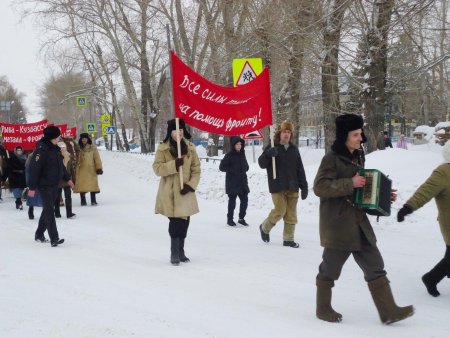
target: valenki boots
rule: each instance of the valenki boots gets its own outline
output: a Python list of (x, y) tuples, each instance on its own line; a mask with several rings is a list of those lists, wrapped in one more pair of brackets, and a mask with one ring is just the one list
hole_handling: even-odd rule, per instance
[(321, 280), (316, 278), (317, 293), (316, 302), (316, 315), (319, 319), (330, 322), (342, 322), (342, 315), (334, 310), (331, 305), (332, 293), (332, 288), (334, 285), (334, 281), (327, 281)]
[(81, 206), (85, 206), (87, 205), (86, 200), (86, 193), (80, 193), (81, 205)]
[(447, 274), (447, 266), (445, 258), (444, 258), (431, 270), (427, 273), (422, 276), (422, 280), (425, 285), (427, 289), (428, 293), (434, 297), (438, 297), (440, 294), (438, 290), (437, 289), (437, 285)]
[(412, 305), (401, 307), (397, 306), (394, 300), (391, 289), (389, 285), (389, 280), (384, 276), (370, 282), (368, 282), (368, 286), (377, 309), (382, 323), (386, 324), (390, 324), (407, 318), (414, 314), (414, 309)]
[(185, 240), (184, 238), (180, 238), (179, 241), (179, 257), (181, 262), (186, 262), (184, 263), (190, 262), (190, 260), (189, 258), (185, 256), (184, 247)]
[(172, 265), (179, 265), (180, 263), (180, 239), (178, 238), (171, 238), (171, 254), (170, 261)]

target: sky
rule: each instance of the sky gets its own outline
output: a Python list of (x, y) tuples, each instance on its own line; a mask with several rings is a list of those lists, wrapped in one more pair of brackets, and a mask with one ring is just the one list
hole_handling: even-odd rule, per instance
[(29, 122), (38, 120), (39, 106), (38, 90), (45, 80), (46, 73), (42, 59), (39, 54), (40, 42), (39, 29), (28, 19), (21, 22), (19, 9), (12, 5), (13, 0), (0, 0), (0, 75), (6, 75), (10, 83), (19, 91), (26, 95), (25, 100), (25, 105), (30, 113), (28, 117)]
[[(225, 174), (219, 171), (219, 162), (202, 161), (200, 183), (196, 190), (200, 212), (192, 216), (185, 247), (190, 263), (173, 266), (169, 264), (170, 240), (167, 230), (168, 218), (153, 213), (160, 179), (152, 171), (153, 155), (100, 151), (104, 174), (99, 177), (100, 192), (97, 196), (98, 206), (81, 207), (79, 194), (73, 194), (74, 219), (66, 219), (64, 206), (61, 211), (63, 217), (57, 219), (59, 235), (66, 242), (56, 248), (34, 241), (34, 234), (42, 208), (35, 208), (35, 219), (29, 221), (26, 210), (15, 210), (13, 195), (5, 190), (0, 205), (0, 334), (2, 338), (78, 338), (82, 337), (121, 338), (255, 338), (291, 337), (302, 338), (448, 338), (450, 279), (445, 278), (438, 286), (441, 296), (436, 298), (429, 296), (420, 278), (444, 256), (445, 244), (439, 229), (436, 205), (431, 201), (399, 223), (395, 220), (397, 212), (418, 187), (442, 161), (441, 148), (432, 141), (428, 144), (373, 152), (366, 157), (366, 167), (379, 169), (391, 178), (400, 198), (391, 206), (391, 217), (369, 217), (376, 234), (396, 302), (399, 306), (414, 305), (415, 315), (393, 325), (382, 325), (360, 269), (352, 258), (348, 260), (333, 290), (333, 308), (343, 314), (343, 322), (338, 324), (321, 321), (315, 317), (315, 279), (323, 250), (319, 240), (319, 199), (312, 190), (313, 181), (324, 153), (323, 149), (300, 148), (307, 179), (310, 186), (308, 198), (298, 203), (298, 220), (294, 239), (300, 243), (299, 249), (282, 246), (283, 221), (278, 222), (271, 232), (270, 243), (262, 243), (258, 227), (272, 207), (266, 172), (253, 162), (250, 148), (246, 152), (250, 168), (248, 174), (250, 193), (246, 219), (250, 226), (226, 226), (227, 198), (225, 191)], [(206, 157), (205, 148), (197, 147), (199, 157)], [(256, 146), (257, 156), (262, 149)]]

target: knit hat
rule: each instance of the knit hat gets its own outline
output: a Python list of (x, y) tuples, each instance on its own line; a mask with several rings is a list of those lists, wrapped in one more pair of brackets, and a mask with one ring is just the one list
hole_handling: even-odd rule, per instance
[(335, 121), (336, 125), (336, 139), (346, 141), (348, 134), (348, 132), (359, 129), (362, 129), (364, 124), (362, 117), (360, 115), (352, 114), (345, 114), (337, 117)]
[[(170, 138), (172, 131), (176, 130), (176, 119), (172, 119), (168, 121), (167, 122), (167, 131), (165, 139), (162, 141), (165, 142)], [(184, 120), (180, 118), (179, 121), (179, 128), (182, 129), (183, 129), (183, 137), (190, 140), (191, 136), (186, 127)]]
[(47, 126), (43, 131), (44, 137), (49, 140), (55, 139), (59, 137), (61, 134), (61, 132), (59, 128), (55, 126)]
[(444, 163), (450, 163), (450, 141), (447, 141), (443, 147), (443, 151), (442, 152), (444, 159)]

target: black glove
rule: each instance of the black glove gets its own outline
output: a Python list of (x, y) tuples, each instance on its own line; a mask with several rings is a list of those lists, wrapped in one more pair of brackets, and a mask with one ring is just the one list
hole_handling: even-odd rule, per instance
[(276, 157), (278, 154), (278, 152), (276, 148), (275, 147), (271, 147), (266, 150), (266, 156), (271, 157)]
[(307, 198), (308, 194), (308, 189), (302, 189), (301, 192), (301, 199), (304, 200)]
[(185, 195), (190, 192), (194, 192), (195, 190), (187, 184), (184, 184), (183, 190), (182, 188), (180, 192), (182, 194), (180, 195)]
[(182, 158), (176, 158), (175, 161), (176, 169), (178, 172), (180, 165), (181, 167), (184, 163), (184, 159)]
[(399, 222), (403, 222), (406, 215), (411, 214), (413, 211), (411, 207), (405, 204), (398, 212), (397, 217), (397, 221)]
[(102, 175), (103, 174), (103, 170), (101, 169), (97, 169), (96, 172), (97, 175)]

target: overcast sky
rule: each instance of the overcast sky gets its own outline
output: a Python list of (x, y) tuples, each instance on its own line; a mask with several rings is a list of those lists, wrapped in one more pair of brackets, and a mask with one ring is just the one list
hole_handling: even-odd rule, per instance
[(25, 104), (29, 111), (32, 115), (27, 116), (29, 122), (38, 120), (40, 111), (38, 100), (38, 90), (45, 80), (48, 75), (44, 68), (44, 64), (39, 54), (39, 29), (33, 26), (29, 19), (24, 22), (20, 22), (20, 15), (19, 11), (11, 6), (12, 0), (0, 0), (0, 75), (6, 75), (10, 83), (19, 91), (25, 94)]

